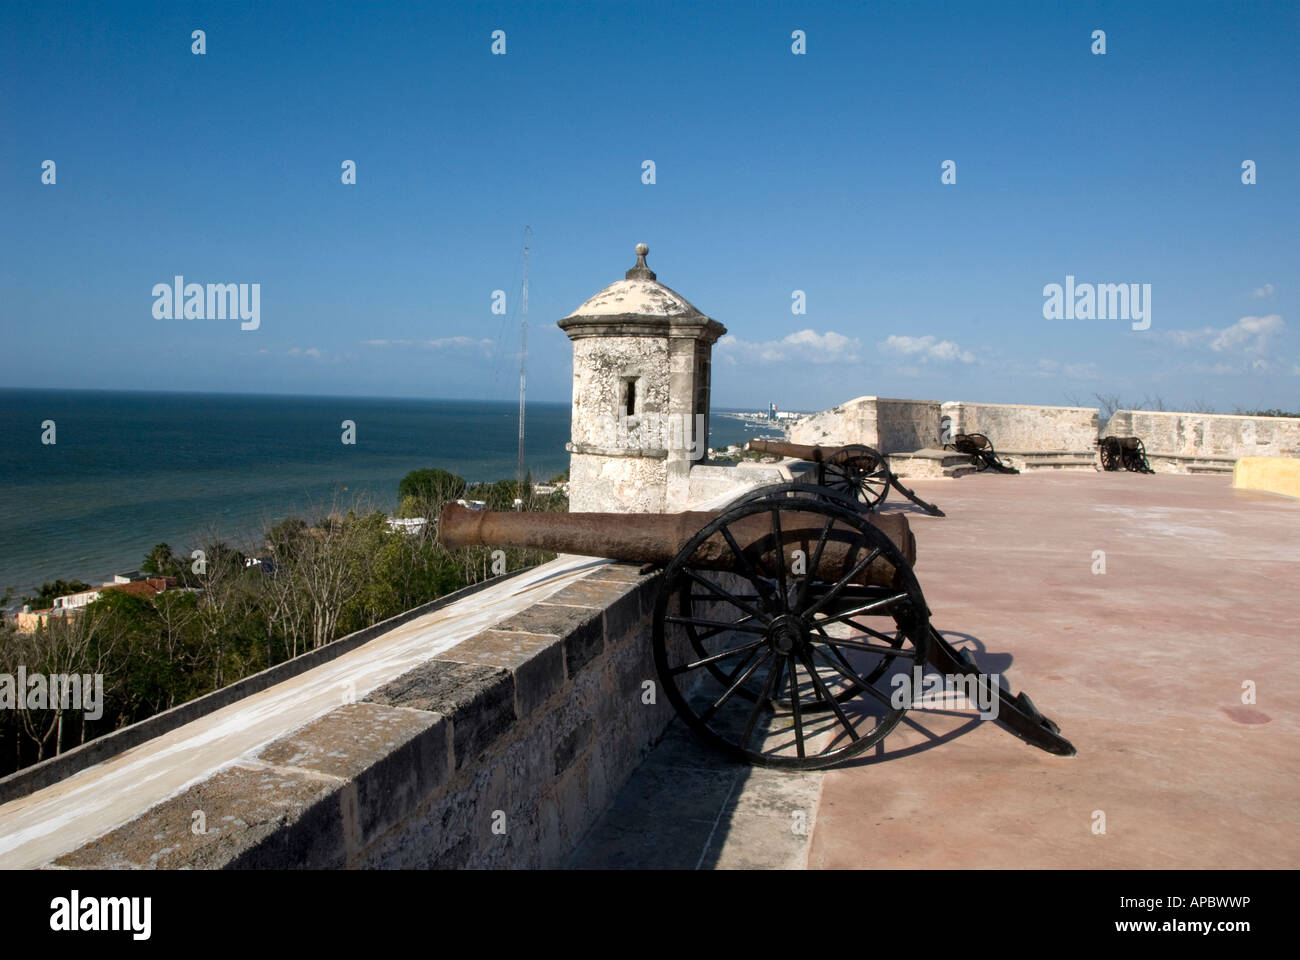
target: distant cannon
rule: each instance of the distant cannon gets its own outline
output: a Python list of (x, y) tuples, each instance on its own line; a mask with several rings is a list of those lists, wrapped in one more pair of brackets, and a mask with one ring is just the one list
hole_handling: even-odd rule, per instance
[(912, 570), (917, 548), (906, 515), (865, 513), (859, 502), (823, 487), (788, 482), (751, 491), (720, 511), (673, 514), (537, 513), (473, 511), (448, 503), (439, 518), (439, 536), (445, 546), (529, 547), (662, 566), (653, 618), (652, 647), (661, 686), (679, 715), (702, 739), (733, 757), (758, 765), (811, 769), (825, 767), (869, 750), (895, 729), (918, 694), (897, 695), (927, 664), (942, 674), (964, 679), (970, 697), (996, 704), (997, 719), (1019, 738), (1056, 755), (1074, 755), (1075, 749), (1023, 693), (1014, 697), (930, 627), (929, 610)]
[(748, 442), (749, 450), (810, 461), (816, 465), (816, 483), (857, 500), (866, 511), (873, 511), (884, 501), (891, 486), (904, 496), (934, 516), (945, 516), (940, 508), (923, 500), (911, 490), (903, 486), (891, 469), (886, 456), (872, 447), (858, 444), (836, 447), (796, 444), (783, 441), (755, 439)]
[(1155, 472), (1149, 463), (1142, 440), (1136, 437), (1112, 437), (1099, 438), (1098, 442), (1100, 459), (1103, 470), (1110, 472), (1122, 470), (1151, 474)]
[(1003, 463), (997, 455), (992, 443), (987, 436), (979, 433), (963, 434), (955, 434), (953, 441), (945, 445), (945, 449), (951, 448), (960, 453), (968, 455), (972, 464), (979, 471), (990, 470), (1006, 474), (1018, 474), (1019, 470)]

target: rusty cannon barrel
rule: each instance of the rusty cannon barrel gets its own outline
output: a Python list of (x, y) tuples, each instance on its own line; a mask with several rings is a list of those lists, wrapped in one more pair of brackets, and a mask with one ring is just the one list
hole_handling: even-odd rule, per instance
[(817, 462), (821, 462), (825, 457), (839, 449), (838, 447), (824, 447), (813, 445), (798, 444), (782, 441), (755, 439), (748, 442), (749, 449), (753, 451)]
[[(695, 535), (727, 511), (686, 512), (670, 514), (579, 513), (541, 513), (474, 510), (449, 502), (439, 516), (438, 537), (447, 548), (474, 546), (529, 548), (663, 566), (675, 558)], [(728, 526), (731, 535), (751, 564), (769, 566), (775, 543), (773, 512), (779, 515), (783, 557), (796, 548), (804, 551), (804, 557), (812, 557), (826, 524), (826, 516), (789, 508), (742, 517)], [(852, 569), (863, 556), (862, 540), (849, 529), (836, 529), (826, 541), (816, 575), (828, 579)], [(721, 532), (702, 542), (689, 558), (692, 565), (711, 570), (742, 571), (744, 563)], [(904, 514), (869, 515), (868, 521), (893, 543), (909, 567), (916, 561), (915, 539)], [(884, 585), (893, 582), (897, 567), (882, 556), (868, 564), (851, 582)]]

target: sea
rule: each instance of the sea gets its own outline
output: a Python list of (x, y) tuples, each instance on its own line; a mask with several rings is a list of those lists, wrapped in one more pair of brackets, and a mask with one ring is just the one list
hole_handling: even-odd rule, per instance
[[(11, 607), (38, 585), (61, 577), (100, 584), (116, 573), (137, 570), (152, 546), (164, 541), (182, 556), (213, 532), (238, 545), (287, 515), (364, 505), (390, 513), (397, 505), (398, 481), (412, 470), (437, 466), (473, 482), (514, 478), (517, 463), (518, 403), (512, 402), (271, 395), (0, 389), (0, 595), (12, 588)], [(534, 402), (526, 410), (526, 465), (538, 483), (567, 470), (570, 404)], [(710, 446), (720, 449), (756, 436), (761, 427), (733, 416), (740, 411), (713, 410), (710, 422)], [(343, 444), (344, 420), (354, 423), (355, 444)]]

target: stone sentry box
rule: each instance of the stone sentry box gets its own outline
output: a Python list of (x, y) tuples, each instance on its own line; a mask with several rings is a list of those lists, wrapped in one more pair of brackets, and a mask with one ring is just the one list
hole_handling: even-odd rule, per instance
[(722, 324), (704, 315), (679, 294), (660, 283), (646, 262), (647, 244), (636, 245), (637, 263), (617, 282), (601, 290), (558, 324), (573, 341), (574, 380), (570, 453), (570, 510), (577, 512), (668, 512), (687, 508), (690, 469), (707, 451), (712, 346), (726, 331)]

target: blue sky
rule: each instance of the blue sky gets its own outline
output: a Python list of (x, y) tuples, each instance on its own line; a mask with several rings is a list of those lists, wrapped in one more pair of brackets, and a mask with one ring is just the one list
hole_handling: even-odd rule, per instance
[[(633, 264), (632, 245), (647, 241), (658, 277), (730, 329), (715, 353), (715, 405), (817, 409), (860, 395), (1057, 404), (1099, 392), (1220, 408), (1300, 407), (1300, 172), (1300, 3), (874, 3), (168, 4), (5, 4), (0, 20), (0, 385), (511, 399), (516, 391), (521, 230), (531, 224), (530, 397), (568, 400), (571, 345), (554, 323)], [(248, 332), (229, 320), (155, 320), (151, 289), (178, 274), (193, 282), (261, 283), (260, 328)], [(1082, 282), (1151, 284), (1151, 329), (1138, 332), (1125, 320), (1044, 320), (1044, 285)], [(509, 316), (491, 314), (491, 293), (508, 290)], [(357, 185), (340, 183), (342, 161), (356, 161)], [(1090, 53), (1092, 30), (1106, 31), (1106, 55)], [(205, 30), (207, 53), (191, 54), (191, 30)], [(490, 54), (494, 29), (506, 31), (506, 55)], [(792, 290), (806, 291), (807, 314), (791, 313)], [(791, 53), (793, 30), (806, 31), (807, 54)], [(56, 184), (41, 184), (42, 161), (56, 161)], [(1241, 184), (1242, 161), (1255, 161), (1257, 184)], [(940, 183), (943, 161), (955, 161), (957, 184)], [(656, 183), (642, 184), (642, 161), (655, 161)]]

